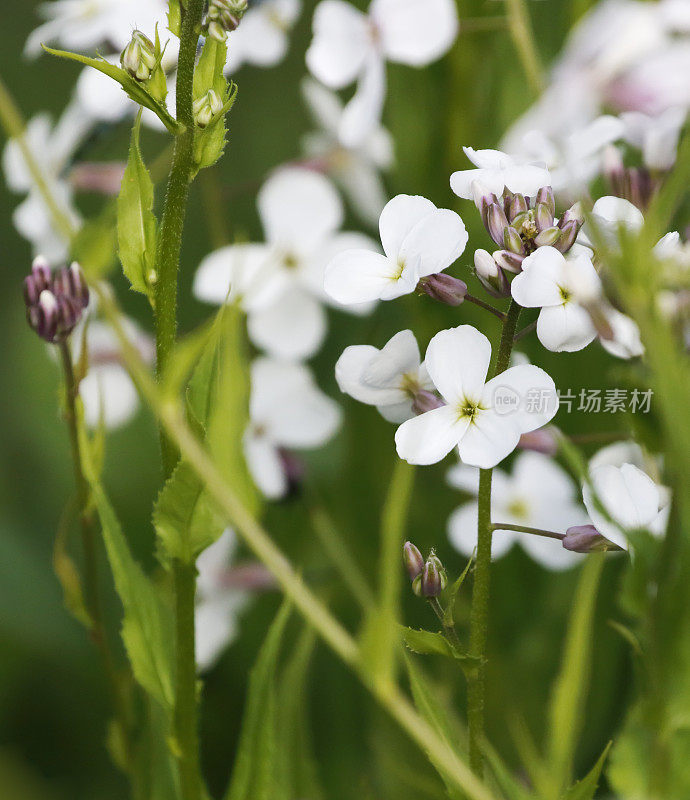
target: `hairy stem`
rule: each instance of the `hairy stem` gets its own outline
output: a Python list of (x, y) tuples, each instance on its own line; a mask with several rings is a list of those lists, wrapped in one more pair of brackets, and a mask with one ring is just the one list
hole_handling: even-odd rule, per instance
[[(492, 536), (491, 513), (491, 495), (492, 469), (481, 469), (478, 496), (478, 535), (470, 620), (470, 654), (480, 659), (480, 664), (468, 679), (468, 718), (470, 765), (476, 775), (483, 776), (483, 760), (481, 745), (484, 738), (485, 717), (486, 667), (485, 669), (490, 583), (490, 569)], [(504, 371), (508, 366), (521, 307), (512, 300), (503, 325), (502, 334), (491, 378)]]

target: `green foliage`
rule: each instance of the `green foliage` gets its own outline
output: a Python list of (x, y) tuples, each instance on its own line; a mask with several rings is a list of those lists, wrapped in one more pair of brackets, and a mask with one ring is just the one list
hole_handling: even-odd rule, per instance
[(602, 770), (611, 746), (610, 742), (585, 778), (576, 783), (567, 790), (563, 796), (563, 800), (593, 800), (597, 790)]
[(139, 143), (141, 117), (139, 114), (133, 128), (127, 164), (123, 178), (121, 190), (117, 200), (117, 228), (120, 260), (125, 274), (129, 280), (133, 289), (151, 297), (152, 291), (151, 285), (155, 280), (157, 225), (153, 211), (154, 191), (152, 180), (142, 158)]
[(406, 627), (401, 627), (402, 636), (407, 648), (416, 654), (439, 655), (459, 661), (464, 669), (474, 669), (481, 663), (480, 659), (460, 650), (446, 638), (443, 633), (424, 630), (418, 630)]
[(87, 276), (93, 279), (99, 278), (107, 274), (115, 263), (117, 243), (114, 207), (110, 202), (99, 215), (84, 223), (74, 237), (71, 244), (72, 258), (78, 262)]
[(164, 105), (155, 98), (148, 90), (145, 85), (135, 80), (121, 67), (111, 64), (103, 58), (95, 58), (76, 53), (54, 49), (43, 45), (43, 49), (49, 54), (77, 62), (94, 68), (111, 78), (121, 85), (130, 98), (140, 105), (154, 112), (169, 131), (175, 135), (179, 132), (180, 126), (167, 110)]

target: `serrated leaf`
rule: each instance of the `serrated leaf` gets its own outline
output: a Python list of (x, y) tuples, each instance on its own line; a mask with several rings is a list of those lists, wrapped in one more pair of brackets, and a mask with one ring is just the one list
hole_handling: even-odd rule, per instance
[(153, 519), (154, 525), (165, 555), (179, 560), (186, 564), (193, 564), (200, 553), (219, 538), (225, 526), (225, 519), (205, 489), (196, 472), (186, 461), (181, 460), (160, 492), (154, 508)]
[(154, 190), (152, 181), (142, 158), (139, 143), (140, 119), (139, 115), (133, 127), (127, 165), (124, 174), (120, 193), (117, 200), (117, 222), (119, 253), (124, 272), (134, 290), (149, 295), (151, 291), (150, 275), (155, 271), (156, 243), (156, 219), (153, 213)]
[(439, 655), (451, 658), (462, 663), (463, 668), (475, 668), (481, 663), (480, 659), (462, 651), (450, 643), (442, 633), (402, 627), (402, 635), (406, 646), (413, 652), (424, 655)]
[(593, 800), (597, 789), (601, 773), (612, 743), (610, 741), (601, 755), (586, 777), (569, 788), (563, 796), (562, 800)]
[(155, 113), (170, 132), (176, 135), (180, 130), (180, 125), (169, 113), (166, 108), (151, 95), (144, 86), (133, 78), (123, 69), (101, 58), (95, 58), (76, 53), (54, 49), (43, 45), (43, 49), (49, 54), (77, 62), (96, 69), (119, 83), (130, 98), (140, 105), (149, 109)]
[(276, 681), (281, 643), (287, 622), (291, 612), (291, 605), (286, 600), (281, 607), (269, 630), (251, 672), (246, 707), (243, 717), (241, 734), (230, 784), (224, 800), (290, 800), (279, 782), (276, 754), (277, 726), (277, 696)]

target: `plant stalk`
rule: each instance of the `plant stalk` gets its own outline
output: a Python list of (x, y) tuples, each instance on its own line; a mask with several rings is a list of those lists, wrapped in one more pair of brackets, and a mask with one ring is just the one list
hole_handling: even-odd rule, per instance
[[(492, 469), (481, 469), (480, 473), (478, 497), (478, 535), (470, 620), (470, 654), (480, 659), (480, 664), (468, 678), (468, 718), (470, 767), (480, 778), (483, 774), (483, 758), (481, 748), (484, 737), (485, 719), (486, 667), (485, 668), (488, 625), (492, 533), (491, 514), (491, 495)], [(504, 371), (508, 366), (521, 307), (512, 300), (504, 322), (495, 365), (490, 377), (494, 377)]]

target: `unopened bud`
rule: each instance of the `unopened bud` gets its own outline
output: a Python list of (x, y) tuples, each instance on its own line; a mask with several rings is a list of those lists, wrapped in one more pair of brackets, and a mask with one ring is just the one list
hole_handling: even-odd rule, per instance
[(221, 42), (225, 41), (228, 33), (234, 31), (238, 26), (241, 19), (248, 7), (247, 0), (210, 0), (209, 6), (202, 25), (207, 35)]
[(538, 232), (541, 232), (553, 226), (554, 224), (554, 217), (548, 206), (543, 203), (537, 203), (534, 212), (534, 216), (536, 227)]
[(600, 551), (617, 548), (611, 542), (601, 535), (593, 525), (587, 525), (575, 526), (568, 528), (562, 542), (563, 547), (568, 550), (579, 553), (587, 553)]
[(492, 204), (498, 202), (498, 197), (485, 186), (478, 181), (473, 181), (471, 187), (474, 203), (481, 216), (483, 224), (486, 225), (488, 209)]
[(507, 250), (519, 254), (524, 254), (525, 251), (523, 242), (519, 234), (515, 228), (511, 226), (504, 229), (503, 246)]
[(556, 454), (559, 446), (556, 431), (551, 427), (545, 427), (521, 435), (518, 444), (519, 449), (532, 451), (551, 456)]
[(462, 304), (467, 293), (467, 286), (462, 280), (443, 273), (436, 273), (421, 279), (419, 283), (418, 288), (434, 299), (445, 304), (452, 306), (457, 306)]
[(487, 210), (485, 226), (490, 236), (496, 244), (503, 246), (504, 238), (504, 232), (509, 224), (503, 208), (496, 202), (488, 206)]
[(543, 230), (539, 233), (538, 233), (534, 239), (534, 243), (539, 247), (544, 246), (552, 246), (562, 238), (562, 232), (556, 225)]
[(205, 128), (210, 123), (214, 117), (222, 111), (223, 105), (222, 101), (218, 94), (213, 89), (209, 89), (203, 96), (194, 101), (193, 108), (194, 119), (197, 126), (201, 128)]
[(559, 238), (551, 245), (562, 253), (566, 253), (571, 249), (577, 238), (581, 225), (577, 220), (573, 219), (561, 226), (561, 232)]
[(24, 279), (24, 298), (27, 306), (32, 305), (38, 302), (41, 292), (49, 288), (51, 280), (51, 271), (47, 261), (41, 255), (34, 259), (31, 270), (31, 274)]
[(430, 598), (437, 597), (443, 590), (447, 584), (447, 576), (442, 564), (438, 558), (432, 554), (426, 561), (421, 578), (421, 593), (423, 597)]
[(528, 200), (521, 194), (515, 194), (510, 197), (506, 204), (506, 215), (511, 223), (518, 215), (527, 212), (529, 208)]
[(403, 551), (403, 561), (411, 582), (421, 575), (424, 569), (424, 560), (420, 551), (413, 543), (408, 541), (404, 544)]
[(497, 298), (506, 297), (510, 294), (509, 286), (505, 275), (490, 253), (482, 249), (475, 250), (474, 259), (475, 273), (482, 285), (490, 295)]
[(140, 31), (135, 30), (130, 41), (121, 54), (120, 59), (121, 66), (135, 79), (142, 82), (150, 78), (157, 62), (155, 47), (152, 41)]
[(509, 272), (517, 274), (522, 271), (522, 264), (526, 256), (522, 254), (518, 254), (507, 250), (501, 250), (493, 252), (493, 258), (499, 267)]
[(546, 186), (539, 189), (536, 196), (536, 203), (546, 205), (552, 217), (555, 215), (555, 200), (553, 190), (551, 186)]
[(576, 221), (580, 226), (584, 224), (585, 218), (581, 202), (578, 201), (566, 210), (559, 221), (559, 227), (564, 228), (566, 224), (572, 221)]
[(219, 42), (225, 42), (227, 38), (227, 32), (224, 26), (219, 20), (214, 19), (208, 21), (206, 27), (207, 35)]
[(422, 414), (440, 407), (445, 404), (440, 398), (431, 391), (421, 389), (416, 392), (413, 399), (412, 408), (415, 414)]
[(89, 292), (79, 266), (76, 262), (69, 267), (64, 267), (53, 275), (44, 259), (39, 258), (34, 261), (31, 274), (24, 280), (24, 298), (27, 310), (27, 321), (37, 334), (46, 341), (53, 343), (63, 340), (77, 324), (89, 302)]

